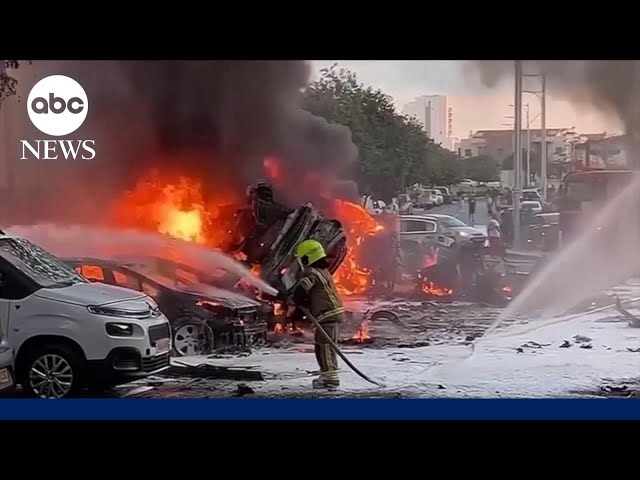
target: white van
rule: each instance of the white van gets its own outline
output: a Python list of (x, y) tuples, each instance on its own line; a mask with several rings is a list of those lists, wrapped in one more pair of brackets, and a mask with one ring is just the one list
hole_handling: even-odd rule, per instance
[(25, 239), (8, 235), (0, 235), (0, 336), (13, 350), (15, 380), (28, 395), (44, 398), (60, 398), (74, 395), (87, 386), (101, 387), (129, 382), (162, 371), (170, 366), (171, 336), (169, 322), (159, 310), (155, 301), (146, 295), (127, 289), (89, 281), (56, 257)]

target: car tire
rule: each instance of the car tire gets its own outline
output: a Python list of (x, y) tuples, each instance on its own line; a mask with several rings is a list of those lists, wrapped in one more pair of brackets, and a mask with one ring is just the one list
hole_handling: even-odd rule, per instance
[(172, 352), (174, 356), (184, 356), (205, 355), (209, 354), (213, 351), (215, 343), (215, 339), (213, 331), (205, 320), (191, 316), (183, 316), (171, 322), (172, 332), (173, 337), (172, 342), (173, 347)]
[(86, 362), (82, 356), (72, 348), (63, 344), (46, 344), (34, 347), (29, 350), (21, 364), (19, 380), (25, 394), (31, 397), (48, 398), (65, 398), (77, 396), (85, 386), (86, 372)]

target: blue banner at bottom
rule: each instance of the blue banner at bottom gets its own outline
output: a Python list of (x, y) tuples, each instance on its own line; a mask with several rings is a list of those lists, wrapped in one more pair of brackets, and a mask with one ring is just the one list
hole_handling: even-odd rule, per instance
[(47, 420), (51, 419), (70, 420), (297, 420), (545, 420), (640, 420), (640, 401), (635, 399), (486, 399), (265, 399), (72, 399), (66, 400), (0, 399), (0, 420)]

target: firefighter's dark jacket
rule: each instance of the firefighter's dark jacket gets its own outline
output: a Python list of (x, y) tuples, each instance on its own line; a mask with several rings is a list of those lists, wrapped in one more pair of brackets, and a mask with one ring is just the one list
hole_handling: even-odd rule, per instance
[(345, 311), (341, 301), (331, 274), (327, 268), (318, 268), (315, 264), (306, 268), (295, 286), (292, 297), (293, 304), (305, 306), (318, 322), (327, 324), (332, 323), (342, 323), (345, 319)]

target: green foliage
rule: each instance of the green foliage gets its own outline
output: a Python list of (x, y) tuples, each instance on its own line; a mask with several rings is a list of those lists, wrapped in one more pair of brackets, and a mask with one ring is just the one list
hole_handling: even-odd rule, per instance
[(19, 66), (19, 61), (15, 60), (0, 60), (0, 105), (2, 101), (16, 93), (17, 80), (8, 73), (8, 71), (17, 69)]
[(410, 184), (418, 182), (422, 183), (451, 184), (462, 178), (457, 155), (436, 145), (426, 135), (417, 122), (396, 112), (391, 97), (381, 92), (358, 82), (355, 74), (347, 70), (333, 67), (321, 70), (321, 78), (310, 85), (304, 92), (303, 105), (306, 110), (331, 122), (347, 126), (352, 131), (352, 140), (359, 150), (356, 176), (362, 192), (371, 194), (378, 198), (387, 199), (406, 188)]

